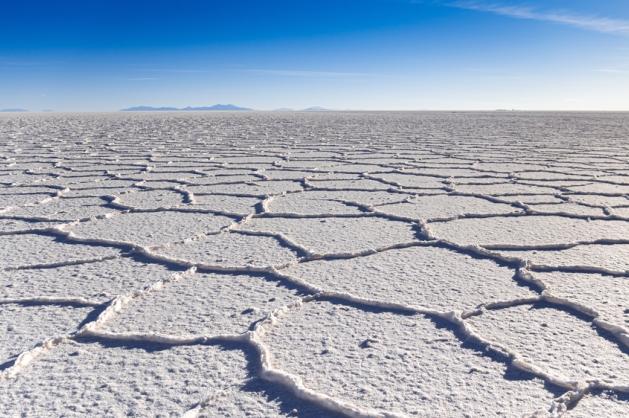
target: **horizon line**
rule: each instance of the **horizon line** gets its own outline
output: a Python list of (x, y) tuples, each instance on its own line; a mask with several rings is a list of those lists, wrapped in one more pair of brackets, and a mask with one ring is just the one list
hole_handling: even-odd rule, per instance
[(150, 113), (154, 114), (159, 113), (242, 113), (262, 112), (273, 113), (330, 113), (353, 112), (481, 112), (504, 113), (543, 112), (588, 113), (629, 113), (629, 109), (549, 109), (545, 108), (537, 109), (533, 108), (529, 109), (499, 109), (494, 108), (488, 109), (458, 108), (436, 109), (427, 108), (421, 109), (330, 109), (318, 110), (298, 109), (251, 109), (245, 110), (142, 110), (125, 110), (121, 109), (113, 110), (22, 110), (16, 111), (10, 110), (6, 111), (0, 110), (0, 114), (32, 114), (43, 113), (47, 114), (60, 113)]

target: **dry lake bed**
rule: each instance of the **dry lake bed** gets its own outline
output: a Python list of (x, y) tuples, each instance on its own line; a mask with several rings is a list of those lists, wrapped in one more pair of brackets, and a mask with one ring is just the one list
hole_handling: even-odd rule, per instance
[(336, 113), (215, 112), (202, 113), (20, 114), (0, 116), (0, 416), (15, 416), (394, 417), (401, 416), (460, 417), (528, 416), (629, 417), (629, 114), (595, 113)]

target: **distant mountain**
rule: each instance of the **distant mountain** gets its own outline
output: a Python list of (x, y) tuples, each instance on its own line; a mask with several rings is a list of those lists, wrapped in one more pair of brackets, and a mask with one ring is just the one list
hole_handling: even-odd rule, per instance
[(279, 108), (272, 111), (277, 112), (294, 112), (295, 110), (291, 108)]
[(169, 107), (136, 106), (123, 109), (120, 111), (248, 111), (253, 109), (238, 106), (231, 104), (215, 104), (217, 105), (207, 106), (194, 107), (188, 106), (183, 108)]
[(304, 109), (301, 111), (310, 112), (315, 112), (326, 111), (330, 111), (330, 109), (325, 108), (318, 106), (313, 106)]
[(0, 109), (0, 112), (28, 112), (28, 110), (27, 109), (15, 108), (7, 108), (5, 109)]
[(162, 107), (142, 106), (134, 106), (136, 107), (131, 107), (120, 110), (123, 111), (175, 111), (180, 110), (180, 109), (173, 107)]
[(188, 111), (249, 111), (253, 109), (238, 106), (231, 104), (217, 104), (212, 106), (200, 107), (186, 107), (181, 110)]

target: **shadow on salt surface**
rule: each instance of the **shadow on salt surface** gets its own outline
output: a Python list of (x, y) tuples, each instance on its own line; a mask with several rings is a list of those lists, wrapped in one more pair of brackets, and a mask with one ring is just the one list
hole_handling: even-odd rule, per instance
[[(472, 316), (467, 321), (476, 334), (493, 343), (506, 346), (518, 353), (522, 360), (535, 365), (565, 381), (583, 382), (603, 382), (614, 387), (626, 387), (629, 365), (626, 349), (616, 339), (610, 339), (607, 333), (599, 331), (588, 318), (553, 304), (540, 303), (532, 305), (523, 305), (497, 310), (487, 310), (482, 315)], [(513, 321), (516, 315), (523, 316), (525, 320)]]
[(15, 363), (17, 359), (17, 357), (14, 357), (8, 360), (3, 363), (0, 363), (0, 372), (13, 366)]
[(26, 230), (37, 229), (42, 229), (46, 228), (53, 227), (60, 224), (60, 222), (43, 221), (39, 221), (31, 219), (14, 219), (9, 217), (0, 219), (0, 232), (10, 232)]
[(627, 407), (629, 407), (629, 394), (616, 393), (598, 390), (590, 393), (580, 400), (577, 406), (570, 409), (566, 417), (572, 418), (609, 417), (617, 417), (626, 416)]
[[(591, 323), (592, 318), (580, 311), (571, 307), (563, 305), (559, 305), (542, 301), (540, 301), (530, 305), (530, 310), (541, 309), (551, 309), (564, 312), (584, 322)], [(629, 356), (629, 348), (620, 342), (614, 334), (600, 327), (592, 325), (591, 328), (601, 337), (617, 347), (620, 351)]]
[[(258, 377), (261, 371), (262, 367), (259, 355), (255, 349), (247, 344), (228, 341), (210, 342), (204, 345), (216, 347), (223, 351), (240, 351), (245, 356), (247, 373), (249, 377), (238, 389), (246, 393), (254, 393), (263, 395), (268, 402), (278, 402), (282, 415), (310, 418), (326, 417), (333, 418), (340, 418), (345, 416), (343, 415), (323, 409), (318, 405), (309, 401), (296, 398), (291, 392), (281, 385), (266, 381)], [(132, 349), (139, 349), (151, 353), (172, 349), (173, 345), (158, 342), (140, 341), (104, 340), (94, 337), (78, 337), (76, 341), (83, 344), (98, 344), (105, 348)]]
[[(345, 417), (343, 415), (323, 409), (314, 403), (306, 400), (298, 399), (285, 388), (278, 384), (265, 381), (259, 378), (254, 377), (241, 388), (246, 391), (261, 393), (269, 400), (275, 400), (280, 402), (282, 412), (291, 415), (310, 418), (322, 417), (337, 418)], [(248, 369), (250, 377), (259, 375), (261, 367), (260, 359), (256, 352), (251, 348), (248, 347), (243, 350), (248, 361)]]
[[(592, 317), (572, 307), (564, 305), (560, 305), (544, 301), (539, 301), (528, 305), (521, 305), (524, 306), (528, 306), (528, 310), (535, 310), (550, 309), (566, 313), (578, 319), (587, 323), (592, 323)], [(629, 356), (629, 347), (620, 342), (616, 336), (611, 332), (592, 324), (591, 328), (602, 338), (613, 344), (621, 351), (625, 354)], [(488, 311), (497, 311), (497, 309), (488, 308)], [(474, 314), (471, 318), (479, 316)]]
[[(509, 356), (491, 347), (465, 335), (461, 329), (444, 319), (436, 316), (423, 315), (433, 323), (437, 329), (446, 329), (456, 336), (461, 342), (461, 347), (467, 349), (473, 350), (482, 356), (490, 359), (495, 362), (505, 364), (505, 371), (502, 378), (511, 381), (527, 381), (540, 380), (532, 373), (518, 369), (512, 365), (511, 360)], [(568, 390), (545, 380), (543, 382), (544, 389), (551, 393), (556, 398), (561, 396)]]
[(103, 303), (95, 308), (87, 314), (85, 318), (78, 324), (77, 329), (78, 330), (89, 323), (97, 320), (101, 313), (109, 307), (109, 303)]
[[(465, 335), (461, 328), (446, 320), (436, 315), (422, 314), (417, 314), (408, 310), (393, 308), (388, 308), (373, 306), (369, 306), (356, 302), (349, 302), (333, 297), (321, 297), (316, 300), (328, 302), (335, 305), (346, 306), (358, 309), (364, 312), (372, 313), (376, 314), (389, 313), (410, 317), (417, 315), (425, 318), (432, 322), (437, 329), (443, 329), (452, 333), (455, 337), (461, 341), (460, 347), (472, 350), (484, 357), (486, 357), (496, 362), (504, 364), (506, 367), (503, 377), (508, 380), (518, 381), (523, 380), (533, 380), (538, 379), (534, 374), (520, 370), (512, 366), (509, 356)], [(565, 389), (544, 380), (544, 388), (556, 397), (563, 395), (567, 391)]]
[(404, 316), (413, 316), (418, 314), (414, 310), (394, 307), (384, 307), (373, 305), (368, 305), (364, 303), (349, 301), (339, 297), (319, 296), (315, 300), (322, 302), (327, 302), (334, 305), (350, 307), (357, 309), (364, 312), (377, 314), (384, 313), (391, 313)]

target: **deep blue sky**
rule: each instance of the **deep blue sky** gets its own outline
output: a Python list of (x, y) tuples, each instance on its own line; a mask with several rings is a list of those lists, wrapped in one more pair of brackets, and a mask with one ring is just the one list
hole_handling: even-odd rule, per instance
[(0, 108), (21, 107), (33, 110), (112, 110), (138, 104), (179, 106), (230, 103), (262, 109), (318, 105), (342, 109), (620, 109), (629, 110), (629, 2), (625, 0), (590, 1), (580, 0), (469, 0), (339, 0), (121, 1), (115, 0), (51, 1), (5, 0), (0, 14)]

